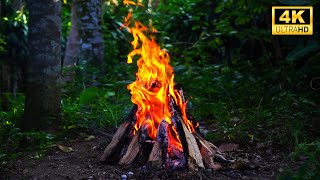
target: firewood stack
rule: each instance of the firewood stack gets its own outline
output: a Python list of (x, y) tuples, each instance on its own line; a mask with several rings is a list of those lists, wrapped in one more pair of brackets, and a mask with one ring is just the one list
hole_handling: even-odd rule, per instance
[[(121, 165), (129, 165), (133, 163), (137, 163), (140, 165), (147, 165), (147, 167), (157, 168), (178, 169), (187, 168), (194, 171), (205, 168), (217, 170), (222, 166), (214, 162), (214, 157), (218, 150), (216, 146), (202, 138), (196, 122), (192, 116), (187, 113), (188, 119), (190, 119), (195, 128), (195, 132), (191, 133), (182, 119), (182, 115), (173, 98), (170, 98), (171, 118), (171, 123), (169, 123), (163, 119), (158, 127), (157, 132), (156, 139), (152, 139), (148, 136), (147, 125), (144, 124), (138, 131), (134, 131), (134, 127), (136, 120), (136, 112), (138, 108), (135, 104), (128, 116), (118, 129), (114, 135), (111, 142), (109, 143), (99, 161), (113, 163), (117, 162)], [(169, 141), (168, 132), (173, 129), (176, 130), (183, 148), (179, 149)], [(179, 93), (184, 98), (182, 89), (180, 88)]]

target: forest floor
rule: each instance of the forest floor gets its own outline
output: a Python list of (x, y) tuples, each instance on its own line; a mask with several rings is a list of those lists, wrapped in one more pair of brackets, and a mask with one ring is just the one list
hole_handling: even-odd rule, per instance
[(106, 129), (105, 131), (92, 134), (95, 138), (86, 142), (83, 138), (71, 140), (66, 140), (60, 144), (66, 147), (72, 147), (72, 152), (65, 152), (56, 146), (49, 149), (46, 155), (40, 158), (34, 158), (34, 153), (30, 153), (12, 163), (3, 177), (10, 179), (75, 179), (121, 179), (125, 177), (128, 179), (276, 179), (283, 170), (288, 166), (288, 162), (286, 161), (287, 153), (267, 144), (259, 143), (252, 147), (243, 147), (233, 143), (226, 143), (220, 146), (223, 150), (227, 159), (235, 160), (235, 162), (223, 164), (223, 168), (217, 171), (205, 170), (194, 172), (190, 172), (183, 170), (149, 170), (143, 166), (120, 167), (119, 165), (113, 165), (101, 163), (99, 159), (103, 152), (105, 147), (111, 140), (115, 129)]

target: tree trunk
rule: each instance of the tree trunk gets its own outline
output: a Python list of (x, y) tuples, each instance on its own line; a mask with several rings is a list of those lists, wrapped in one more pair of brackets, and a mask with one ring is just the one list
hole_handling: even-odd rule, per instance
[(84, 65), (88, 64), (92, 65), (96, 65), (96, 67), (100, 67), (103, 62), (103, 54), (104, 48), (103, 44), (102, 23), (102, 4), (101, 0), (75, 0), (75, 3), (77, 3), (76, 14), (77, 12), (78, 20), (79, 32), (80, 44), (79, 65)]
[[(78, 31), (79, 31), (78, 21), (78, 17), (76, 11), (77, 5), (76, 1), (73, 1), (72, 5), (71, 14), (71, 28), (69, 34), (67, 43), (66, 48), (65, 54), (63, 62), (63, 66), (69, 68), (76, 66), (79, 54), (79, 45), (80, 41), (79, 39), (79, 35)], [(71, 69), (66, 72), (63, 72), (64, 76), (64, 82), (68, 81), (72, 81), (75, 73), (73, 69)]]
[(79, 44), (78, 27), (77, 20), (78, 18), (76, 12), (76, 2), (75, 0), (72, 4), (71, 15), (71, 28), (69, 33), (67, 45), (64, 59), (63, 64), (66, 67), (68, 67), (76, 65), (77, 59), (79, 52)]
[[(18, 56), (20, 55), (13, 54), (15, 55), (4, 55), (4, 56), (0, 61), (0, 73), (0, 109), (5, 111), (9, 111), (10, 100), (7, 94), (12, 93), (13, 97), (16, 97), (16, 94), (20, 85), (19, 83), (21, 79), (22, 65), (20, 63), (22, 59)], [(23, 9), (23, 4), (22, 0), (12, 0), (10, 7), (12, 7), (14, 11), (20, 10)], [(0, 0), (0, 19), (2, 19), (2, 13), (1, 15), (2, 5), (2, 1)], [(15, 32), (13, 36), (18, 36), (17, 38), (21, 38), (21, 35), (19, 36), (19, 32)], [(10, 48), (10, 45), (7, 44), (3, 46), (9, 46)], [(6, 50), (10, 51), (9, 49)], [(22, 28), (21, 31), (22, 33)]]
[(22, 128), (26, 130), (34, 129), (33, 128), (42, 130), (55, 129), (60, 121), (60, 86), (61, 62), (61, 42), (60, 38), (61, 34), (61, 0), (27, 0), (27, 7), (29, 11), (29, 30), (28, 39), (29, 51), (30, 53), (27, 62), (27, 73), (26, 96), (24, 119), (22, 122)]

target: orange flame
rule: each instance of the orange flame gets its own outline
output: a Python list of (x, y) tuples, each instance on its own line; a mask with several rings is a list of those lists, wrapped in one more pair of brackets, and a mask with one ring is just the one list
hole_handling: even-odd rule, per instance
[[(185, 102), (182, 96), (178, 91), (174, 89), (174, 76), (173, 69), (170, 65), (170, 58), (168, 53), (157, 44), (153, 36), (148, 37), (146, 34), (150, 31), (155, 32), (157, 31), (151, 26), (151, 30), (138, 21), (134, 21), (134, 26), (130, 27), (132, 16), (130, 11), (125, 19), (124, 26), (127, 28), (134, 38), (132, 42), (133, 50), (127, 55), (127, 63), (132, 63), (135, 56), (140, 57), (137, 61), (138, 71), (136, 74), (136, 80), (127, 87), (132, 95), (131, 101), (139, 107), (136, 113), (135, 133), (143, 126), (147, 127), (148, 134), (151, 139), (156, 139), (158, 127), (163, 119), (169, 124), (173, 124), (171, 119), (172, 113), (170, 110), (170, 97), (172, 97), (179, 108), (182, 115), (183, 122), (186, 124), (190, 132), (194, 132), (194, 128), (192, 122), (187, 118), (186, 109), (187, 102)], [(168, 135), (169, 143), (178, 149), (182, 151), (182, 145), (177, 131), (174, 126), (169, 126)], [(137, 4), (135, 3), (126, 1), (126, 4)]]

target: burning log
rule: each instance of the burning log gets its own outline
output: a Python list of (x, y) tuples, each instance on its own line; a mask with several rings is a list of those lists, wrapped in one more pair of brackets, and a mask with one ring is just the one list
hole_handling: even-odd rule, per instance
[(103, 155), (101, 156), (100, 161), (105, 161), (115, 151), (120, 144), (121, 146), (120, 142), (124, 140), (122, 140), (123, 138), (125, 133), (128, 128), (128, 127), (131, 122), (126, 122), (128, 121), (124, 122), (123, 122), (116, 133), (113, 137), (111, 142), (106, 148)]
[(149, 156), (148, 161), (149, 165), (152, 167), (160, 168), (162, 164), (163, 148), (162, 150), (160, 142), (156, 141), (155, 142), (153, 146), (152, 150)]
[(197, 143), (195, 138), (188, 130), (185, 124), (183, 123), (182, 122), (183, 129), (186, 136), (186, 138), (188, 149), (189, 154), (188, 161), (188, 167), (193, 170), (197, 170), (199, 168), (204, 168), (204, 164), (203, 163), (201, 154)]
[(148, 161), (149, 165), (153, 167), (160, 168), (163, 162), (163, 159), (165, 159), (164, 154), (165, 156), (168, 144), (168, 139), (167, 130), (168, 123), (164, 120), (162, 120), (159, 126), (158, 130), (158, 134), (155, 142), (154, 143), (152, 150), (149, 156)]
[[(110, 159), (115, 160), (112, 154), (119, 154), (117, 161), (118, 161), (119, 165), (129, 165), (135, 162), (142, 164), (146, 163), (148, 167), (157, 168), (165, 167), (173, 169), (184, 168), (196, 171), (200, 169), (208, 168), (216, 170), (221, 169), (220, 165), (215, 163), (214, 160), (218, 148), (211, 143), (202, 138), (198, 131), (197, 127), (195, 132), (191, 132), (181, 117), (181, 113), (176, 110), (176, 104), (171, 105), (172, 110), (171, 125), (164, 118), (161, 122), (158, 127), (155, 140), (152, 140), (148, 134), (148, 126), (144, 125), (140, 130), (133, 134), (137, 108), (134, 107), (127, 118), (118, 129), (109, 145), (106, 148), (100, 160), (103, 161), (112, 161)], [(170, 135), (176, 134), (175, 135), (180, 138), (181, 148), (175, 146), (170, 140)], [(141, 147), (145, 144), (144, 148)], [(175, 103), (173, 100), (171, 103)]]
[(138, 131), (133, 137), (130, 143), (124, 156), (120, 159), (119, 164), (122, 165), (126, 165), (131, 164), (139, 152), (140, 149), (139, 140), (141, 132), (142, 131)]

